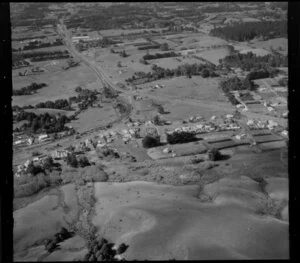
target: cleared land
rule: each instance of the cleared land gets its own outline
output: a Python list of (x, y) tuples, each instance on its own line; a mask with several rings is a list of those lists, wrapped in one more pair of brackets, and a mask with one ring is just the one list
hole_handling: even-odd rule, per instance
[(67, 99), (72, 96), (76, 96), (75, 87), (80, 86), (83, 88), (98, 89), (95, 76), (86, 66), (82, 65), (68, 70), (64, 70), (60, 69), (55, 75), (51, 72), (45, 72), (40, 74), (28, 76), (20, 77), (13, 78), (13, 85), (14, 89), (19, 89), (25, 86), (29, 85), (34, 82), (39, 83), (45, 83), (49, 85), (45, 88), (41, 89), (34, 95), (18, 96), (13, 96), (12, 105), (24, 106), (27, 105), (32, 105), (49, 100), (63, 99)]
[(108, 124), (110, 122), (115, 119), (117, 118), (116, 113), (112, 106), (109, 104), (103, 104), (103, 108), (89, 108), (78, 115), (76, 120), (71, 121), (70, 124), (72, 126), (79, 132), (84, 132), (97, 127)]
[[(100, 228), (100, 233), (104, 234), (116, 243), (125, 242), (130, 246), (124, 255), (129, 260), (135, 259), (142, 260), (146, 259), (159, 260), (165, 260), (173, 258), (180, 259), (209, 259), (288, 258), (288, 224), (282, 221), (268, 217), (263, 217), (256, 215), (248, 207), (250, 202), (259, 205), (259, 198), (263, 198), (258, 189), (251, 186), (251, 181), (253, 186), (258, 185), (250, 179), (250, 184), (237, 181), (237, 185), (231, 186), (237, 192), (233, 191), (230, 198), (228, 197), (226, 202), (215, 201), (203, 204), (199, 200), (199, 186), (188, 186), (180, 187), (157, 185), (153, 183), (138, 182), (126, 183), (114, 183), (110, 185), (99, 183), (95, 183), (95, 195), (97, 199), (96, 208), (96, 215), (93, 223)], [(251, 201), (253, 195), (258, 195), (257, 201)], [(239, 190), (243, 184), (246, 191)], [(245, 201), (239, 201), (242, 194)]]

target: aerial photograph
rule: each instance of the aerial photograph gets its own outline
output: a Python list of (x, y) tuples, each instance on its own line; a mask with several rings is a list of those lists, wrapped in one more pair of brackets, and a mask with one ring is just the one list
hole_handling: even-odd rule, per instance
[(13, 261), (97, 261), (286, 259), (290, 258), (289, 226), (288, 127), (288, 59), (287, 2), (32, 2), (9, 3), (10, 11), (12, 62), (12, 84), (13, 216)]

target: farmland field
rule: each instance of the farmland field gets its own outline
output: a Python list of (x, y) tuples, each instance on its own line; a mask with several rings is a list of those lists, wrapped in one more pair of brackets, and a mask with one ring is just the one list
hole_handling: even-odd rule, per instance
[[(19, 89), (25, 86), (29, 85), (34, 82), (39, 83), (44, 83), (48, 84), (48, 86), (39, 90), (36, 94), (32, 95), (18, 96), (13, 96), (12, 105), (20, 105), (18, 106), (32, 105), (49, 100), (63, 99), (67, 99), (72, 96), (76, 96), (75, 88), (80, 85), (82, 88), (97, 89), (98, 87), (94, 73), (89, 70), (86, 66), (82, 65), (65, 71), (61, 69), (55, 75), (51, 72), (46, 72), (39, 74), (13, 78), (13, 85), (14, 89)], [(49, 66), (50, 68), (53, 66)]]
[(224, 58), (225, 56), (229, 55), (229, 52), (227, 48), (218, 48), (214, 49), (209, 49), (205, 51), (201, 52), (198, 52), (194, 54), (196, 55), (203, 58), (203, 59), (207, 60), (216, 65), (220, 64), (219, 63), (219, 60)]
[[(153, 92), (148, 91), (148, 94), (153, 94), (164, 97), (171, 98), (176, 98), (181, 99), (185, 98), (197, 100), (213, 101), (225, 102), (225, 97), (219, 92), (218, 85), (218, 80), (215, 78), (203, 78), (199, 76), (194, 76), (191, 78), (187, 78), (182, 76), (180, 77), (176, 77), (169, 79), (151, 82), (151, 86), (158, 84), (164, 85), (164, 88), (160, 89), (157, 89)], [(138, 87), (145, 88), (149, 86), (149, 83), (145, 83), (147, 84), (138, 85)]]
[[(289, 70), (286, 66), (288, 43), (286, 35), (288, 3), (191, 2), (103, 3), (47, 3), (10, 3), (13, 62), (12, 78), (13, 94), (11, 98), (13, 121), (12, 143), (13, 153), (12, 169), (14, 182), (13, 219), (14, 261), (118, 261), (143, 260), (288, 259), (290, 255), (289, 227), (288, 150), (289, 137), (287, 99)], [(62, 45), (35, 49), (40, 43), (50, 44), (55, 41)], [(176, 141), (170, 140), (169, 132), (176, 132)], [(36, 105), (66, 109), (36, 108)], [(241, 56), (251, 51), (253, 56)]]
[(103, 108), (90, 108), (81, 113), (77, 116), (77, 120), (70, 121), (70, 125), (75, 128), (79, 133), (84, 132), (97, 127), (106, 125), (117, 117), (115, 112), (111, 105), (109, 104), (103, 104)]

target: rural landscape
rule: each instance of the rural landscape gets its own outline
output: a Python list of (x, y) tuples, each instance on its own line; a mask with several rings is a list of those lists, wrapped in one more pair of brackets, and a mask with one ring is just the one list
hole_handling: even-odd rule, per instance
[(12, 40), (13, 175), (14, 179), (13, 219), (14, 261), (95, 261), (254, 259), (289, 259), (289, 251), (288, 106), (288, 71), (287, 2), (190, 2), (62, 3), (10, 3)]

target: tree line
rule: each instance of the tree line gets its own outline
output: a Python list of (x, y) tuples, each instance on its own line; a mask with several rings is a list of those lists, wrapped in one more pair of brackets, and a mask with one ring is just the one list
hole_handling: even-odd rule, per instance
[(33, 52), (29, 52), (18, 54), (20, 56), (15, 56), (14, 58), (15, 60), (19, 58), (20, 59), (29, 59), (34, 62), (41, 61), (57, 59), (62, 59), (71, 57), (68, 51), (66, 50), (64, 51), (57, 51), (49, 52), (45, 51)]
[(150, 82), (161, 79), (165, 78), (169, 78), (183, 76), (190, 77), (194, 75), (199, 75), (205, 78), (208, 77), (215, 77), (219, 75), (214, 71), (216, 70), (216, 66), (212, 64), (196, 64), (198, 63), (191, 64), (187, 64), (187, 63), (183, 65), (179, 65), (177, 68), (173, 69), (166, 69), (153, 64), (152, 68), (152, 72), (144, 73), (146, 72), (135, 72), (135, 74), (130, 78), (126, 79), (127, 84), (128, 83), (135, 84), (135, 82), (139, 82), (139, 80), (143, 80), (143, 83)]
[(63, 45), (63, 40), (61, 39), (57, 39), (52, 43), (45, 43), (39, 40), (33, 41), (29, 43), (23, 47), (23, 50), (29, 50), (43, 48), (48, 47), (59, 46)]
[(226, 79), (220, 81), (219, 86), (219, 88), (223, 91), (225, 95), (233, 105), (235, 105), (239, 104), (239, 102), (231, 92), (234, 91), (244, 90), (255, 91), (257, 87), (250, 79), (248, 74), (243, 80), (239, 78), (236, 76)]
[(278, 37), (287, 37), (287, 21), (283, 20), (281, 21), (266, 21), (252, 22), (238, 23), (231, 25), (227, 25), (229, 26), (215, 28), (210, 31), (210, 35), (232, 40), (237, 41), (246, 41), (254, 39), (256, 37), (262, 37), (266, 40), (267, 39)]
[(15, 131), (18, 132), (29, 132), (34, 133), (36, 134), (45, 132), (48, 133), (57, 133), (62, 131), (69, 130), (70, 129), (64, 125), (69, 122), (71, 119), (64, 115), (55, 116), (51, 115), (48, 113), (37, 115), (31, 112), (29, 112), (21, 111), (20, 113), (15, 116), (15, 120), (18, 121), (27, 120), (28, 122), (29, 123), (24, 123), (20, 128), (16, 128)]
[(278, 53), (269, 54), (264, 56), (258, 56), (251, 52), (249, 52), (245, 54), (237, 53), (227, 56), (219, 61), (222, 65), (229, 67), (236, 67), (246, 71), (255, 70), (265, 69), (268, 70), (271, 68), (282, 67), (287, 67), (288, 65), (288, 57), (282, 55)]
[(38, 90), (47, 86), (47, 84), (45, 83), (36, 84), (38, 83), (33, 83), (28, 86), (20, 88), (22, 89), (17, 90), (13, 90), (12, 95), (14, 96), (31, 95), (37, 93), (37, 89)]
[(169, 52), (165, 53), (161, 53), (149, 54), (144, 55), (143, 58), (145, 60), (150, 60), (163, 58), (174, 57), (180, 56), (180, 54), (173, 52)]
[(71, 110), (71, 106), (68, 100), (66, 99), (58, 99), (54, 101), (48, 101), (39, 103), (35, 105), (35, 108), (43, 108), (56, 109), (67, 110)]

